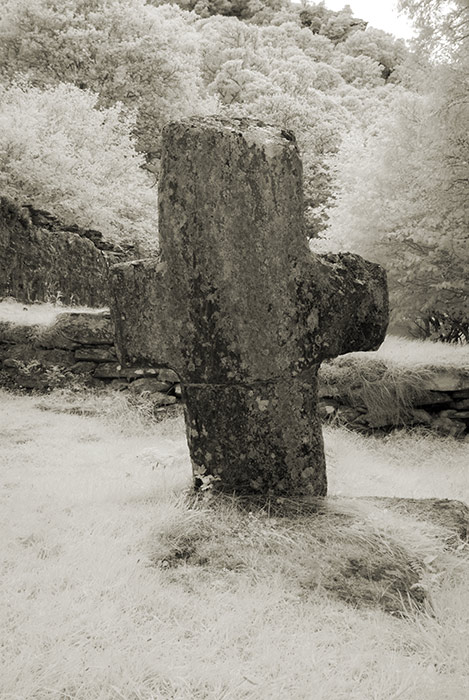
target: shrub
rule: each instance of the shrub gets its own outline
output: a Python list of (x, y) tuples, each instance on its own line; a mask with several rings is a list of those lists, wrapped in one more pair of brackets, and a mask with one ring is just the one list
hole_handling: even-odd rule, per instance
[(0, 190), (20, 203), (31, 202), (36, 206), (49, 210), (66, 224), (77, 224), (83, 227), (99, 229), (107, 238), (116, 241), (132, 238), (146, 246), (156, 245), (157, 217), (156, 196), (149, 174), (142, 170), (143, 157), (136, 152), (131, 134), (134, 120), (119, 104), (111, 108), (96, 109), (97, 95), (65, 83), (46, 89), (33, 87), (24, 82), (0, 89)]

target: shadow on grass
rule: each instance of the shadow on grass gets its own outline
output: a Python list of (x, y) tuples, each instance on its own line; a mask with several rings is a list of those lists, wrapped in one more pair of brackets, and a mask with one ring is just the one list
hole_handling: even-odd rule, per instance
[(376, 508), (390, 509), (399, 518), (407, 502), (407, 527), (411, 530), (418, 520), (435, 521), (431, 527), (438, 532), (443, 551), (463, 546), (469, 520), (469, 509), (461, 503), (450, 501), (391, 499), (351, 499), (333, 498), (298, 501), (281, 499), (271, 502), (248, 501), (216, 495), (209, 497), (190, 497), (185, 510), (162, 531), (155, 533), (150, 560), (154, 566), (170, 571), (184, 566), (186, 576), (188, 567), (206, 567), (227, 574), (231, 572), (247, 572), (255, 579), (282, 576), (285, 588), (303, 596), (324, 594), (358, 608), (374, 607), (396, 616), (404, 616), (421, 611), (433, 613), (428, 579), (439, 574), (434, 556), (428, 563), (423, 551), (408, 545), (411, 537), (402, 538), (392, 527), (378, 527), (371, 516)]

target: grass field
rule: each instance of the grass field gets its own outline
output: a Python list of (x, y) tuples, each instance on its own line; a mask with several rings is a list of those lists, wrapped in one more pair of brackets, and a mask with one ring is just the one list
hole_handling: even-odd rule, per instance
[(37, 324), (44, 325), (49, 325), (53, 323), (59, 314), (67, 312), (95, 312), (102, 309), (91, 308), (82, 306), (67, 306), (55, 303), (45, 303), (29, 304), (18, 302), (11, 297), (0, 302), (0, 322), (8, 322), (20, 325), (33, 325)]
[[(365, 501), (351, 502), (333, 515), (339, 523), (349, 507), (358, 525), (334, 528), (313, 516), (295, 521), (267, 516), (264, 512), (240, 513), (229, 504), (193, 506), (184, 496), (191, 474), (181, 415), (152, 424), (145, 414), (132, 411), (121, 395), (80, 398), (65, 393), (42, 397), (15, 396), (1, 392), (1, 472), (1, 646), (0, 697), (5, 700), (211, 699), (426, 700), (463, 700), (469, 696), (469, 567), (466, 545), (448, 550), (446, 533), (436, 525), (416, 521)], [(398, 433), (382, 439), (362, 437), (338, 428), (325, 433), (330, 492), (339, 496), (395, 496), (457, 498), (469, 503), (468, 444), (417, 433)], [(373, 599), (360, 601), (360, 591), (348, 587), (348, 601), (329, 585), (331, 572), (350, 551), (356, 556), (382, 558), (387, 567), (400, 566), (404, 550), (417, 562), (426, 562), (422, 582), (431, 605), (402, 616), (388, 614)], [(368, 593), (377, 582), (362, 580)]]

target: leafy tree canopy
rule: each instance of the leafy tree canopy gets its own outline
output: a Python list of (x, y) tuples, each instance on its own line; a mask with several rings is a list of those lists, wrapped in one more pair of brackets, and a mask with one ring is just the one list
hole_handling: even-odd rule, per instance
[(325, 158), (336, 151), (344, 134), (357, 122), (367, 124), (391, 97), (406, 53), (404, 46), (383, 32), (365, 30), (365, 23), (354, 19), (349, 7), (338, 13), (326, 9), (323, 4), (292, 6), (276, 0), (254, 4), (232, 4), (228, 14), (245, 16), (258, 7), (248, 23), (233, 16), (201, 17), (197, 6), (194, 13), (175, 5), (157, 6), (138, 0), (13, 0), (6, 0), (0, 20), (0, 77), (5, 85), (20, 76), (34, 87), (47, 89), (65, 82), (97, 94), (97, 109), (120, 105), (132, 116), (137, 149), (145, 154), (148, 167), (157, 172), (161, 128), (168, 119), (217, 111), (250, 115), (296, 130), (305, 165), (305, 185), (311, 236), (316, 234), (324, 224), (324, 206), (330, 194), (330, 175)]
[[(289, 0), (175, 0), (172, 4), (176, 4), (184, 10), (193, 11), (198, 15), (205, 18), (215, 15), (234, 17), (245, 20), (250, 19), (257, 16), (262, 17), (270, 16), (270, 12), (276, 12), (289, 5)], [(157, 6), (165, 4), (165, 0), (150, 0), (150, 3)]]
[(77, 224), (86, 228), (98, 228), (108, 238), (118, 242), (131, 230), (134, 239), (147, 248), (155, 246), (157, 225), (156, 219), (155, 192), (147, 172), (141, 168), (143, 158), (135, 151), (132, 134), (134, 120), (122, 113), (122, 107), (97, 108), (97, 96), (71, 85), (61, 84), (46, 89), (36, 88), (21, 83), (0, 89), (0, 191), (21, 203), (32, 202), (37, 206), (51, 211), (66, 224)]
[(206, 93), (200, 77), (200, 58), (197, 35), (192, 17), (175, 7), (165, 6), (159, 8), (144, 4), (144, 0), (10, 0), (5, 0), (0, 19), (0, 77), (5, 83), (20, 74), (38, 88), (67, 82), (99, 94), (97, 107), (109, 107), (119, 102), (136, 113), (135, 132), (138, 147), (150, 159), (157, 155), (160, 131), (165, 121), (195, 112), (202, 113), (216, 110), (216, 104)]
[[(451, 11), (440, 13), (443, 3), (429, 2), (403, 2), (418, 18), (421, 31), (417, 41), (420, 51), (432, 56), (434, 62), (419, 70), (413, 92), (399, 89), (388, 113), (381, 116), (374, 125), (355, 127), (330, 163), (335, 175), (334, 206), (330, 214), (327, 245), (345, 246), (381, 263), (388, 269), (394, 318), (422, 323), (428, 328), (429, 319), (443, 320), (449, 327), (448, 335), (454, 338), (462, 334), (469, 338), (469, 287), (467, 277), (469, 262), (469, 139), (467, 128), (469, 121), (469, 41), (462, 38), (461, 29), (469, 19), (469, 6), (453, 2)], [(447, 37), (442, 45), (445, 54), (435, 52), (434, 36)], [(438, 29), (435, 35), (428, 31), (430, 26)], [(454, 41), (446, 41), (456, 31)]]
[(399, 6), (413, 21), (418, 32), (415, 44), (417, 49), (426, 53), (439, 60), (451, 58), (469, 39), (469, 8), (467, 0), (399, 0)]
[[(306, 200), (310, 235), (314, 236), (323, 227), (326, 213), (324, 206), (330, 194), (330, 175), (326, 160), (330, 154), (336, 152), (345, 133), (356, 123), (369, 123), (393, 97), (396, 81), (388, 81), (383, 75), (384, 56), (393, 70), (407, 55), (404, 45), (383, 32), (375, 32), (368, 41), (365, 31), (356, 28), (357, 42), (348, 44), (348, 39), (337, 45), (323, 34), (316, 34), (302, 24), (299, 11), (278, 13), (269, 24), (260, 26), (239, 21), (235, 18), (213, 17), (197, 22), (197, 28), (201, 38), (202, 76), (209, 92), (216, 96), (224, 113), (251, 116), (280, 124), (295, 131), (303, 156)], [(360, 42), (367, 47), (360, 53)]]

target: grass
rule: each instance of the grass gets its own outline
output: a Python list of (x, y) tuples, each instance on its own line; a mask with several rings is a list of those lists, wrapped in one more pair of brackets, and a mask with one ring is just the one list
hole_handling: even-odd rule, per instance
[(426, 367), (439, 369), (444, 368), (454, 369), (465, 372), (469, 372), (469, 345), (462, 345), (438, 342), (427, 340), (414, 340), (393, 336), (387, 336), (380, 348), (374, 353), (353, 353), (353, 355), (362, 356), (374, 355), (380, 360), (402, 368)]
[[(331, 500), (327, 514), (284, 518), (255, 509), (240, 511), (227, 499), (195, 503), (185, 496), (191, 473), (181, 414), (154, 424), (142, 408), (134, 411), (122, 395), (74, 395), (63, 392), (44, 397), (16, 396), (1, 392), (1, 438), (2, 595), (0, 698), (7, 700), (115, 700), (188, 699), (245, 700), (280, 698), (331, 700), (463, 700), (469, 693), (469, 565), (464, 544), (450, 550), (445, 527), (400, 514), (376, 501), (353, 501), (354, 496), (397, 496), (459, 498), (469, 503), (468, 444), (417, 433), (398, 433), (379, 440), (332, 428), (325, 431), (331, 493), (342, 498)], [(406, 594), (393, 584), (407, 580), (424, 592), (428, 605), (407, 604), (405, 616), (390, 615), (381, 603)], [(393, 590), (382, 592), (386, 581)]]
[(465, 346), (406, 339), (392, 336), (388, 336), (377, 351), (349, 353), (322, 364), (319, 372), (321, 393), (325, 396), (338, 397), (345, 403), (353, 407), (362, 406), (368, 415), (370, 424), (376, 427), (409, 423), (414, 408), (421, 401), (429, 398), (428, 383), (443, 370), (453, 372), (466, 378), (466, 385), (469, 386), (469, 344)]
[(50, 303), (24, 304), (12, 298), (6, 298), (0, 304), (0, 322), (7, 322), (16, 324), (21, 326), (26, 325), (51, 325), (56, 319), (59, 314), (71, 312), (94, 312), (102, 310), (83, 306), (67, 306), (55, 303)]

